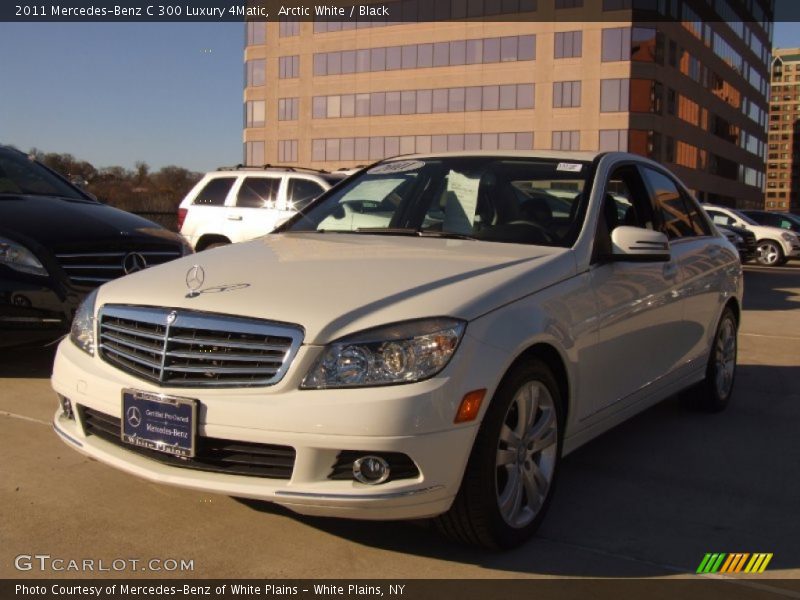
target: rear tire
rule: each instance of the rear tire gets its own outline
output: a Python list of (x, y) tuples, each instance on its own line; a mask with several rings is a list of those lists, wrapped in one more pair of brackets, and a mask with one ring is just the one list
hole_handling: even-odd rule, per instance
[(738, 350), (737, 335), (738, 324), (734, 312), (730, 307), (726, 307), (719, 321), (709, 356), (705, 379), (690, 391), (690, 398), (696, 407), (707, 412), (720, 412), (728, 406), (732, 395), (736, 372), (737, 348)]
[(541, 361), (535, 359), (513, 367), (501, 383), (488, 409), (478, 432), (459, 491), (450, 510), (436, 519), (438, 529), (453, 540), (494, 549), (506, 549), (520, 545), (532, 536), (543, 520), (552, 497), (561, 453), (563, 430), (563, 409), (558, 385), (550, 369)]

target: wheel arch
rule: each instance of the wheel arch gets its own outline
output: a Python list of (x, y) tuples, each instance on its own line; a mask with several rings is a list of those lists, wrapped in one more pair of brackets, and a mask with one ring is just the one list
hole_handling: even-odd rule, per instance
[(738, 298), (734, 297), (730, 297), (727, 301), (724, 308), (729, 308), (733, 311), (736, 322), (737, 328), (741, 322), (741, 307)]
[(568, 421), (571, 406), (570, 383), (566, 362), (560, 351), (552, 344), (540, 341), (533, 344), (520, 353), (512, 362), (503, 374), (501, 381), (506, 378), (511, 371), (520, 364), (532, 359), (540, 360), (550, 369), (557, 383), (565, 425)]
[(196, 251), (201, 251), (205, 249), (210, 245), (214, 243), (224, 243), (229, 244), (232, 242), (226, 236), (219, 234), (203, 234), (198, 240), (195, 246)]

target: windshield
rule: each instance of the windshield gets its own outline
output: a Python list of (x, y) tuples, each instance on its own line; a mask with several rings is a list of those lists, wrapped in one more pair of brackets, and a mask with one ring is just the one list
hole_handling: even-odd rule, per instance
[(14, 150), (0, 149), (0, 194), (40, 195), (55, 196), (86, 201), (88, 200), (62, 179), (22, 153)]
[(497, 242), (561, 246), (571, 246), (580, 228), (582, 211), (578, 210), (586, 185), (589, 163), (580, 161), (568, 162), (537, 158), (448, 157), (440, 158), (392, 160), (380, 163), (344, 184), (290, 223), (284, 231), (346, 232), (370, 234), (455, 237)]

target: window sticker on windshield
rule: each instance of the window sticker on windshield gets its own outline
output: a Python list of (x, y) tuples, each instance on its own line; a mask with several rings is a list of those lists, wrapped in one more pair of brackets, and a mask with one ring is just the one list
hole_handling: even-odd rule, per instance
[(559, 163), (557, 166), (557, 171), (578, 172), (582, 170), (583, 165), (576, 163)]
[(367, 171), (368, 174), (385, 174), (402, 173), (417, 170), (425, 165), (423, 162), (414, 160), (407, 160), (405, 161), (394, 161), (378, 165), (372, 168)]
[(471, 178), (451, 170), (448, 175), (447, 180), (445, 215), (443, 226), (444, 231), (471, 235), (475, 219), (480, 179)]
[(339, 204), (344, 204), (354, 201), (368, 201), (381, 202), (401, 184), (406, 180), (402, 178), (370, 180), (360, 182), (339, 200)]

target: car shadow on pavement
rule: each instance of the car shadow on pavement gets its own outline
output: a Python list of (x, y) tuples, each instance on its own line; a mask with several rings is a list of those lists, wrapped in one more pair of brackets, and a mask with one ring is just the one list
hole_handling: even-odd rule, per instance
[(800, 367), (783, 367), (740, 365), (732, 405), (723, 413), (709, 414), (688, 408), (682, 396), (670, 398), (590, 442), (564, 459), (557, 488), (549, 513), (537, 535), (522, 547), (502, 553), (458, 545), (444, 538), (430, 522), (377, 522), (300, 516), (270, 503), (238, 499), (253, 510), (288, 516), (323, 532), (366, 546), (519, 574), (596, 577), (644, 577), (694, 573), (706, 552), (774, 552), (770, 570), (800, 568), (800, 521), (796, 517), (797, 500), (800, 496), (800, 478), (796, 477), (800, 456), (796, 424), (800, 419)]
[(51, 375), (57, 344), (52, 343), (46, 346), (26, 346), (0, 349), (0, 378), (49, 378)]
[[(744, 281), (745, 285), (745, 291), (743, 301), (744, 310), (766, 311), (775, 310), (785, 310), (800, 309), (800, 294), (796, 291), (800, 285), (800, 268), (756, 269), (746, 268)], [(750, 293), (750, 290), (757, 290), (757, 293)]]

